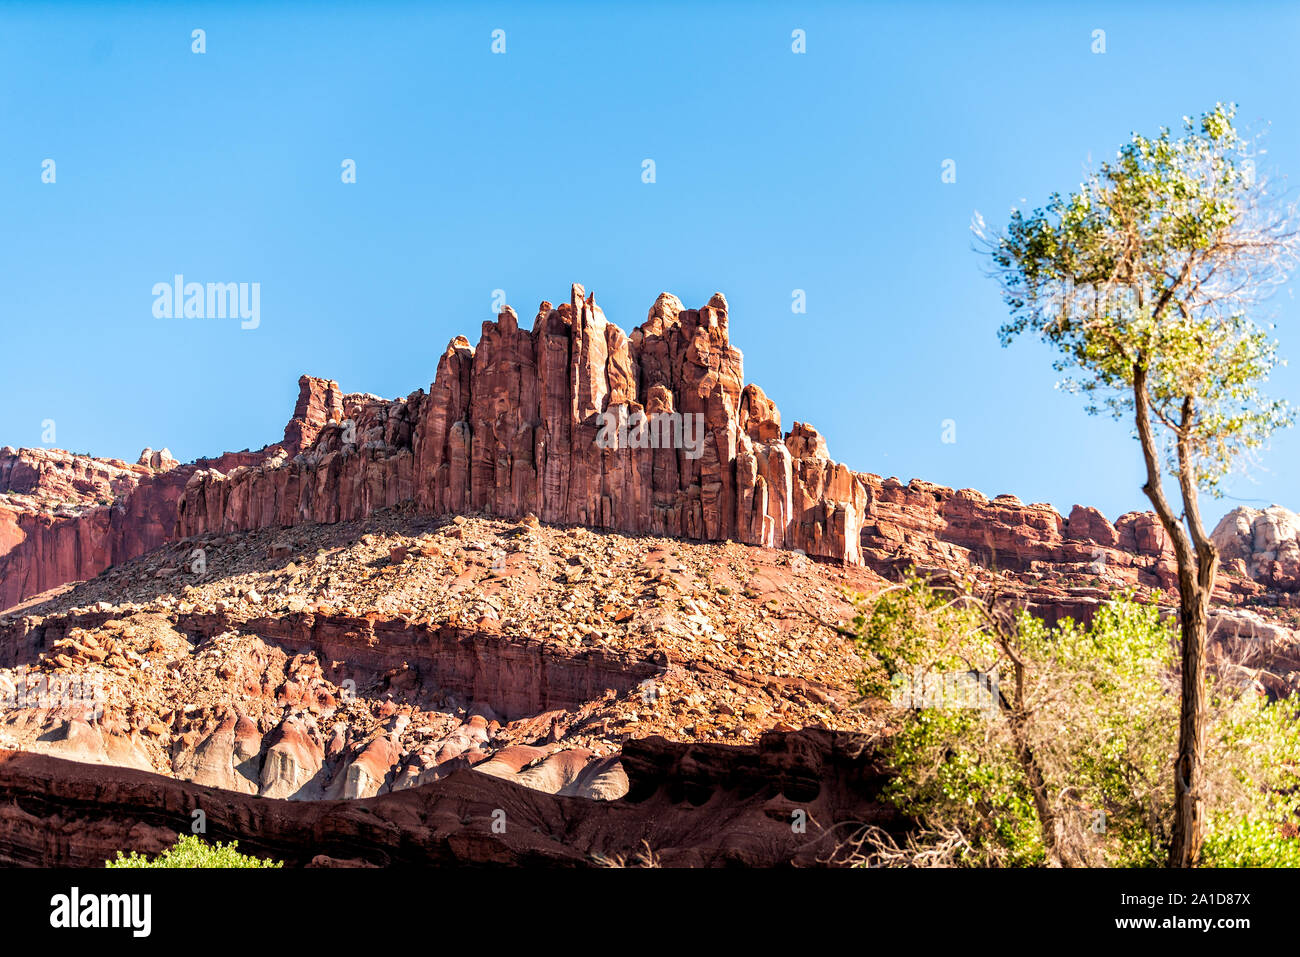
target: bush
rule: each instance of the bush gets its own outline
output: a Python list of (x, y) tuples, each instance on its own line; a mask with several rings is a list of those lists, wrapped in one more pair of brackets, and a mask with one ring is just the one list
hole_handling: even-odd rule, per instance
[[(865, 835), (863, 860), (868, 863), (919, 863), (988, 866), (1162, 866), (1167, 858), (1173, 823), (1173, 766), (1178, 734), (1177, 633), (1154, 608), (1125, 598), (1102, 605), (1088, 628), (1066, 620), (1052, 627), (1024, 612), (1014, 613), (961, 587), (942, 591), (911, 577), (868, 601), (861, 598), (853, 627), (865, 665), (859, 688), (868, 697), (891, 696), (898, 709), (885, 750), (894, 775), (884, 795), (919, 825), (902, 850), (878, 833)], [(1300, 844), (1282, 834), (1283, 825), (1295, 822), (1299, 802), (1300, 726), (1294, 702), (1268, 702), (1212, 682), (1207, 690), (1206, 811), (1210, 824), (1204, 863), (1219, 866), (1274, 866), (1297, 860)], [(950, 694), (955, 676), (986, 695), (981, 701), (946, 700), (933, 689)]]
[(180, 835), (175, 845), (151, 860), (135, 851), (127, 855), (118, 850), (116, 859), (104, 862), (107, 868), (279, 868), (283, 866), (282, 862), (250, 856), (237, 852), (238, 841), (233, 841), (228, 845), (221, 844), (209, 845), (197, 836)]
[(1281, 835), (1278, 828), (1268, 821), (1256, 819), (1233, 822), (1212, 822), (1203, 846), (1202, 865), (1214, 867), (1300, 867), (1300, 841)]

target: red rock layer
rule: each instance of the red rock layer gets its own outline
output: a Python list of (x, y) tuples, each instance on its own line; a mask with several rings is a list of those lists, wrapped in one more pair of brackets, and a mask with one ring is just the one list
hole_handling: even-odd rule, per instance
[(176, 537), (178, 506), (190, 477), (198, 470), (233, 470), (296, 454), (314, 441), (323, 426), (342, 417), (343, 397), (336, 382), (303, 375), (299, 381), (300, 393), (294, 415), (285, 429), (285, 442), (255, 451), (232, 452), (179, 467), (167, 452), (146, 449), (137, 465), (47, 449), (0, 449), (0, 611), (58, 585), (94, 577), (110, 566), (152, 550)]
[(75, 455), (58, 450), (32, 449), (0, 449), (0, 576), (0, 609), (65, 582), (92, 577), (110, 565), (148, 551), (167, 541), (174, 532), (174, 514), (189, 472)]
[(1076, 505), (1067, 520), (1048, 504), (1025, 504), (1013, 495), (1000, 495), (991, 500), (972, 489), (954, 490), (916, 479), (905, 485), (893, 478), (883, 479), (876, 475), (858, 474), (866, 489), (867, 506), (862, 527), (862, 546), (867, 562), (875, 566), (913, 564), (958, 568), (973, 564), (1005, 571), (1023, 572), (1050, 571), (1053, 566), (1096, 565), (1096, 576), (1120, 577), (1131, 583), (1164, 588), (1177, 585), (1173, 549), (1153, 512), (1128, 512), (1112, 524), (1096, 509)]
[(149, 551), (170, 540), (174, 527), (174, 514), (188, 474), (175, 471), (144, 477), (114, 504), (89, 508), (80, 514), (68, 515), (38, 511), (18, 511), (0, 505), (0, 609), (7, 608), (31, 596), (65, 583), (94, 577), (111, 565)]
[[(384, 674), (414, 668), (419, 680), (429, 680), (442, 690), (488, 705), (506, 721), (556, 710), (577, 710), (583, 703), (601, 697), (609, 688), (623, 694), (662, 674), (669, 664), (661, 652), (646, 661), (603, 649), (571, 650), (551, 647), (539, 641), (503, 639), (496, 621), (483, 620), (481, 628), (421, 624), (397, 618), (331, 616), (309, 612), (254, 619), (239, 626), (295, 653), (314, 653), (322, 660), (332, 662), (329, 677), (338, 682), (351, 678), (361, 686)], [(191, 614), (179, 616), (181, 629), (205, 637), (229, 631), (233, 624), (222, 614)], [(23, 648), (50, 641), (38, 628), (20, 638), (21, 627), (0, 628), (0, 663)]]
[[(532, 512), (544, 521), (703, 540), (729, 539), (882, 568), (922, 563), (959, 568), (972, 564), (1035, 575), (1095, 567), (1097, 581), (1171, 589), (1176, 581), (1172, 552), (1153, 514), (1130, 512), (1112, 524), (1094, 509), (1076, 506), (1067, 520), (1047, 505), (1025, 505), (1017, 499), (857, 473), (829, 458), (823, 437), (803, 422), (783, 432), (779, 410), (755, 384), (744, 385), (742, 355), (729, 341), (727, 300), (719, 293), (697, 311), (662, 293), (641, 325), (626, 336), (576, 284), (567, 304), (542, 303), (529, 332), (509, 307), (484, 327), (477, 348), (459, 336), (444, 350), (431, 389), (393, 400), (343, 392), (334, 381), (302, 376), (296, 409), (280, 444), (163, 471), (60, 453), (0, 450), (0, 609), (64, 582), (83, 579), (175, 537), (363, 518), (380, 508), (410, 502), (429, 514), (482, 510), (509, 518)], [(597, 441), (604, 412), (631, 419), (638, 412), (700, 416), (705, 426), (698, 457), (681, 448), (602, 447)], [(1219, 600), (1231, 600), (1258, 581), (1284, 591), (1300, 591), (1300, 567), (1265, 528), (1255, 553), (1275, 560), (1242, 562), (1220, 577)], [(33, 498), (75, 508), (35, 508)]]
[[(209, 841), (239, 840), (241, 851), (285, 861), (287, 866), (363, 866), (468, 864), (593, 866), (608, 861), (633, 862), (647, 847), (661, 866), (815, 866), (833, 863), (844, 834), (867, 822), (900, 832), (905, 824), (877, 796), (887, 778), (862, 736), (812, 729), (794, 733), (768, 732), (756, 745), (741, 747), (670, 742), (656, 737), (629, 742), (621, 755), (632, 788), (623, 800), (596, 800), (550, 794), (489, 773), (463, 769), (431, 784), (357, 801), (280, 801), (197, 785), (131, 769), (73, 762), (29, 753), (0, 751), (0, 866), (94, 867), (123, 850), (155, 854), (172, 844), (197, 807), (204, 810)], [(807, 822), (806, 831), (790, 827), (796, 810)]]
[[(782, 438), (778, 411), (757, 387), (743, 385), (742, 355), (728, 340), (727, 300), (718, 293), (702, 309), (685, 309), (675, 297), (663, 293), (631, 336), (607, 321), (592, 297), (575, 284), (568, 304), (542, 304), (530, 332), (520, 328), (513, 308), (484, 325), (477, 349), (459, 336), (441, 358), (431, 391), (388, 402), (368, 396), (343, 396), (339, 422), (330, 417), (301, 454), (232, 472), (200, 470), (190, 479), (179, 507), (180, 535), (361, 518), (378, 508), (413, 499), (422, 510), (438, 513), (478, 510), (510, 517), (533, 513), (544, 521), (703, 540), (732, 539), (856, 563), (860, 560), (858, 534), (866, 501), (865, 486), (848, 468), (831, 461), (817, 431), (799, 422)], [(702, 449), (604, 447), (596, 441), (606, 412), (631, 416), (638, 412), (699, 416), (703, 424)]]

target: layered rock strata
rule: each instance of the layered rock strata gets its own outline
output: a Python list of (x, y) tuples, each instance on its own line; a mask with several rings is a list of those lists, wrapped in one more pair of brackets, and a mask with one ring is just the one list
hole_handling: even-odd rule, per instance
[[(886, 777), (861, 735), (809, 730), (795, 733), (771, 732), (754, 745), (741, 747), (669, 742), (657, 737), (631, 743), (622, 752), (630, 786), (625, 798), (609, 801), (556, 794), (476, 770), (462, 770), (432, 784), (356, 801), (283, 802), (205, 787), (139, 771), (70, 762), (47, 756), (0, 751), (0, 865), (97, 867), (121, 850), (158, 853), (189, 829), (193, 810), (204, 811), (209, 840), (239, 840), (241, 851), (285, 861), (288, 866), (370, 866), (454, 864), (584, 866), (784, 866), (834, 863), (845, 834), (867, 822), (901, 830), (902, 821), (877, 797)], [(808, 823), (804, 830), (790, 826), (797, 810)]]
[[(756, 384), (744, 384), (741, 352), (730, 344), (727, 300), (719, 293), (695, 310), (665, 292), (630, 336), (608, 321), (592, 296), (575, 284), (567, 304), (542, 303), (529, 331), (509, 306), (484, 326), (477, 347), (457, 336), (442, 354), (431, 389), (393, 400), (344, 392), (335, 381), (303, 375), (293, 416), (276, 445), (177, 466), (170, 453), (147, 450), (137, 465), (42, 450), (0, 450), (0, 610), (69, 581), (82, 580), (170, 540), (245, 530), (366, 518), (381, 508), (408, 503), (428, 514), (473, 511), (642, 534), (771, 546), (893, 573), (908, 565), (973, 566), (1016, 574), (1026, 585), (1084, 573), (1098, 589), (1118, 585), (1173, 593), (1177, 582), (1172, 550), (1154, 514), (1132, 511), (1112, 523), (1094, 509), (1076, 505), (1068, 517), (1045, 505), (852, 471), (829, 457), (824, 439), (804, 422), (783, 431), (779, 410)], [(1260, 512), (1236, 509), (1214, 531), (1225, 555), (1216, 598), (1225, 603), (1261, 602), (1300, 604), (1300, 553), (1293, 514), (1276, 507)], [(682, 422), (702, 424), (695, 448), (647, 445), (633, 428), (598, 442), (607, 421), (636, 422), (639, 414), (669, 425), (662, 433), (683, 447)]]
[(168, 450), (145, 449), (134, 466), (118, 459), (99, 459), (57, 450), (0, 448), (0, 611), (65, 583), (93, 578), (108, 568), (152, 550), (176, 538), (178, 507), (190, 478), (198, 471), (226, 472), (297, 454), (314, 440), (325, 422), (337, 421), (342, 402), (337, 383), (303, 375), (297, 407), (285, 431), (284, 441), (255, 451), (228, 452), (218, 457), (180, 466)]
[[(442, 355), (431, 390), (388, 402), (371, 396), (332, 396), (328, 421), (302, 453), (233, 471), (199, 470), (189, 480), (179, 506), (179, 535), (353, 519), (410, 499), (428, 513), (479, 511), (512, 518), (531, 512), (544, 521), (701, 540), (726, 540), (793, 549), (843, 562), (860, 562), (858, 532), (867, 502), (864, 484), (847, 467), (829, 460), (823, 438), (801, 422), (782, 435), (779, 412), (758, 387), (744, 384), (741, 352), (729, 343), (727, 300), (718, 293), (701, 309), (687, 309), (671, 294), (660, 295), (643, 324), (628, 335), (607, 320), (592, 297), (575, 284), (568, 304), (542, 303), (530, 331), (521, 329), (513, 308), (484, 324), (478, 347), (458, 336)], [(607, 415), (636, 423), (638, 414), (664, 425), (655, 447), (637, 447), (638, 440), (597, 442)], [(702, 444), (694, 450), (685, 446), (694, 423), (702, 424)]]

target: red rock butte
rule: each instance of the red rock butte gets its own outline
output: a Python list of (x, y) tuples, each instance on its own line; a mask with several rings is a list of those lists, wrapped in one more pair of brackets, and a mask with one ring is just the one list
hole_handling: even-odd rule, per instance
[[(178, 504), (179, 535), (363, 518), (375, 509), (408, 501), (431, 513), (479, 511), (510, 518), (532, 513), (545, 522), (702, 540), (725, 540), (787, 548), (845, 562), (860, 563), (858, 536), (867, 502), (866, 487), (851, 470), (828, 459), (824, 441), (811, 427), (798, 423), (782, 436), (779, 411), (757, 386), (744, 384), (742, 354), (729, 342), (727, 301), (718, 293), (701, 309), (688, 309), (666, 292), (657, 299), (646, 321), (629, 335), (607, 320), (591, 295), (575, 284), (568, 304), (541, 303), (531, 331), (521, 329), (514, 309), (505, 306), (495, 321), (485, 322), (477, 348), (459, 336), (444, 350), (431, 388), (394, 401), (342, 394), (336, 383), (303, 377), (297, 409), (282, 447), (257, 464), (229, 472), (200, 468), (189, 478)], [(702, 416), (705, 440), (702, 455), (693, 459), (681, 449), (602, 448), (597, 442), (603, 413), (620, 405), (633, 412)]]
[[(484, 325), (477, 348), (458, 335), (441, 355), (431, 387), (391, 401), (367, 394), (345, 394), (335, 381), (303, 375), (295, 411), (278, 444), (184, 464), (148, 448), (136, 465), (45, 450), (0, 449), (0, 610), (68, 581), (82, 580), (173, 539), (270, 527), (364, 519), (378, 509), (408, 503), (428, 514), (478, 512), (618, 531), (793, 549), (824, 559), (893, 570), (905, 564), (965, 565), (975, 562), (1013, 571), (1098, 561), (1124, 582), (1168, 589), (1176, 583), (1172, 551), (1152, 513), (1129, 512), (1112, 524), (1094, 509), (1076, 506), (1067, 520), (1048, 505), (1026, 505), (1016, 499), (857, 472), (830, 459), (823, 436), (800, 421), (783, 433), (779, 410), (757, 385), (744, 383), (742, 353), (730, 343), (728, 303), (720, 292), (699, 309), (686, 309), (675, 296), (663, 292), (631, 335), (610, 322), (581, 285), (573, 285), (568, 303), (542, 302), (529, 332), (509, 305)], [(604, 412), (615, 409), (700, 416), (704, 426), (703, 453), (694, 458), (684, 449), (604, 447), (597, 440)], [(1284, 577), (1256, 562), (1262, 576)], [(1288, 570), (1288, 591), (1300, 584)]]

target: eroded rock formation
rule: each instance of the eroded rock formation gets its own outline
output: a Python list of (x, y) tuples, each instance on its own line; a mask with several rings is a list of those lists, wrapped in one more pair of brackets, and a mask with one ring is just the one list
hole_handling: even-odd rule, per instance
[(1300, 591), (1300, 516), (1281, 506), (1274, 505), (1261, 511), (1241, 506), (1226, 514), (1215, 528), (1212, 537), (1220, 552), (1220, 559), (1225, 567), (1281, 590), (1289, 592)]
[[(288, 866), (368, 866), (462, 864), (590, 866), (652, 863), (668, 867), (817, 865), (832, 862), (846, 830), (867, 822), (901, 830), (898, 816), (877, 798), (885, 777), (860, 735), (811, 730), (794, 733), (772, 732), (748, 748), (681, 743), (652, 738), (631, 743), (622, 753), (630, 788), (620, 800), (594, 800), (522, 785), (490, 771), (462, 770), (434, 783), (358, 801), (280, 802), (122, 768), (105, 768), (39, 755), (0, 751), (0, 865), (95, 867), (124, 849), (157, 854), (189, 829), (193, 809), (204, 811), (209, 840), (238, 839), (242, 851), (285, 861)], [(796, 810), (807, 816), (806, 832), (790, 827)]]
[(53, 450), (0, 448), (0, 610), (26, 598), (67, 582), (90, 578), (111, 565), (151, 550), (171, 539), (175, 530), (175, 513), (190, 471), (167, 466), (162, 456), (146, 449), (148, 461), (132, 466), (120, 460), (102, 460)]
[[(521, 329), (513, 308), (484, 324), (477, 348), (459, 336), (445, 350), (430, 390), (389, 402), (370, 396), (340, 396), (334, 383), (320, 399), (300, 400), (298, 412), (326, 419), (316, 432), (296, 435), (304, 450), (296, 455), (287, 431), (285, 454), (228, 474), (212, 469), (195, 471), (180, 502), (178, 531), (183, 535), (365, 517), (376, 509), (411, 499), (431, 513), (479, 510), (509, 518), (534, 513), (543, 521), (703, 540), (726, 540), (803, 550), (809, 554), (852, 563), (860, 561), (858, 534), (867, 502), (864, 484), (847, 467), (831, 461), (817, 431), (800, 422), (782, 436), (779, 413), (759, 388), (744, 385), (741, 352), (729, 343), (727, 301), (718, 293), (701, 309), (685, 309), (677, 298), (664, 293), (630, 336), (607, 320), (593, 298), (575, 284), (568, 304), (542, 303), (530, 331)], [(688, 417), (703, 424), (703, 445), (695, 455), (687, 447), (603, 447), (597, 441), (606, 413), (635, 419), (636, 414)]]
[(342, 402), (337, 383), (304, 375), (299, 381), (300, 393), (293, 417), (286, 426), (284, 442), (253, 451), (232, 452), (180, 466), (168, 449), (144, 448), (135, 466), (118, 459), (100, 459), (57, 450), (0, 448), (0, 611), (66, 582), (90, 579), (112, 566), (152, 550), (176, 538), (178, 506), (190, 477), (202, 470), (230, 471), (296, 453), (315, 438), (325, 423), (338, 420)]
[[(160, 851), (201, 801), (213, 834), (298, 864), (429, 862), (588, 863), (633, 856), (645, 840), (666, 864), (810, 864), (830, 859), (825, 833), (795, 838), (788, 816), (802, 808), (818, 826), (888, 819), (874, 800), (880, 774), (859, 738), (873, 719), (852, 706), (861, 659), (828, 622), (850, 615), (849, 593), (868, 593), (910, 567), (964, 574), (1002, 590), (1045, 619), (1085, 619), (1119, 590), (1133, 590), (1173, 614), (1174, 554), (1150, 512), (1108, 518), (1082, 505), (1063, 517), (1050, 506), (853, 471), (831, 460), (824, 438), (806, 422), (784, 428), (777, 406), (744, 376), (721, 294), (696, 311), (664, 293), (641, 326), (626, 335), (576, 285), (567, 304), (542, 304), (529, 332), (507, 306), (475, 345), (458, 336), (442, 354), (431, 389), (394, 400), (343, 391), (335, 381), (302, 376), (295, 411), (277, 444), (182, 465), (166, 450), (146, 449), (135, 464), (39, 450), (0, 450), (0, 609), (57, 584), (100, 576), (0, 617), (0, 747), (40, 753), (0, 759), (0, 863), (96, 863), (119, 848)], [(1225, 561), (1215, 594), (1210, 659), (1217, 676), (1276, 698), (1300, 691), (1300, 548), (1297, 517), (1280, 508), (1233, 511), (1214, 532)], [(702, 423), (698, 441), (644, 443), (606, 427), (647, 416)], [(483, 824), (499, 809), (528, 824), (501, 837)], [(90, 701), (66, 690), (87, 678), (100, 681)]]
[[(630, 336), (606, 319), (592, 297), (575, 284), (568, 303), (542, 303), (529, 331), (509, 306), (484, 326), (477, 347), (456, 336), (440, 358), (431, 389), (392, 400), (366, 394), (345, 394), (335, 381), (303, 375), (293, 416), (278, 444), (178, 466), (169, 453), (146, 449), (137, 465), (40, 450), (0, 450), (0, 610), (65, 582), (84, 579), (175, 538), (366, 518), (379, 509), (407, 503), (428, 514), (477, 511), (504, 517), (538, 516), (542, 521), (706, 541), (728, 540), (787, 549), (892, 573), (912, 564), (996, 569), (1017, 574), (1028, 584), (1090, 569), (1098, 589), (1119, 585), (1172, 591), (1177, 581), (1172, 550), (1152, 512), (1130, 512), (1111, 523), (1095, 509), (1077, 505), (1067, 518), (1046, 505), (862, 473), (831, 460), (824, 438), (806, 422), (783, 429), (780, 411), (758, 386), (743, 382), (742, 355), (730, 342), (727, 301), (718, 293), (701, 309), (685, 309), (676, 297), (663, 293)], [(1236, 604), (1266, 588), (1290, 604), (1300, 590), (1300, 553), (1293, 514), (1276, 507), (1263, 512), (1235, 509), (1214, 531), (1225, 557), (1217, 598)], [(641, 447), (621, 436), (611, 445), (596, 442), (606, 415), (635, 422), (637, 414), (696, 417), (704, 425), (699, 448)]]

